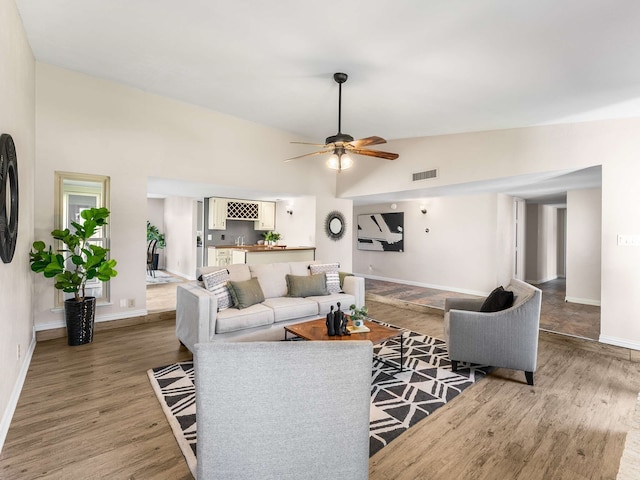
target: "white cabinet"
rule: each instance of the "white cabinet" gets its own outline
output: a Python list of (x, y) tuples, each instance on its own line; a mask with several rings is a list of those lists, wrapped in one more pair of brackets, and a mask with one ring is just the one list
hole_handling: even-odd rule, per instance
[(208, 247), (208, 266), (230, 266), (232, 259), (232, 253), (233, 249), (222, 248)]
[(227, 208), (227, 199), (213, 197), (209, 199), (208, 224), (208, 229), (219, 230), (226, 230)]
[(275, 230), (275, 202), (259, 202), (259, 214), (258, 219), (255, 223), (255, 230)]

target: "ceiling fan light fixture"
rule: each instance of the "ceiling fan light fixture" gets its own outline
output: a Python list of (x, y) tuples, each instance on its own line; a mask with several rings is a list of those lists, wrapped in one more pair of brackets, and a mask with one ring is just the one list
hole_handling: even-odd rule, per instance
[(336, 170), (339, 172), (352, 167), (354, 163), (350, 156), (344, 153), (336, 153), (334, 152), (327, 160), (326, 164), (329, 169)]

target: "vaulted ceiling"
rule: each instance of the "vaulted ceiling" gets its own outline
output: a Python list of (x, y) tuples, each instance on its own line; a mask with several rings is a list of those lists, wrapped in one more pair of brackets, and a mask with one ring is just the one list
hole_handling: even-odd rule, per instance
[(640, 3), (636, 0), (540, 0), (533, 2), (506, 0), (461, 1), (457, 0), (372, 0), (274, 1), (242, 0), (225, 2), (206, 0), (16, 0), (36, 60), (114, 81), (288, 131), (318, 142), (337, 132), (337, 87), (331, 75), (341, 70), (350, 76), (343, 88), (342, 130), (357, 138), (376, 135), (391, 139), (640, 115), (640, 63), (636, 55), (640, 39)]

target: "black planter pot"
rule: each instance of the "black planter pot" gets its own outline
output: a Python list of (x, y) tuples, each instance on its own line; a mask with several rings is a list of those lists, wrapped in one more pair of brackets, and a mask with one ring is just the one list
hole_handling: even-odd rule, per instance
[(158, 270), (159, 256), (158, 252), (153, 254), (152, 266), (152, 270)]
[(74, 299), (68, 299), (64, 301), (68, 341), (68, 346), (76, 346), (91, 343), (93, 339), (93, 335), (95, 316), (95, 309), (96, 301), (95, 297), (85, 297), (83, 301), (77, 301)]

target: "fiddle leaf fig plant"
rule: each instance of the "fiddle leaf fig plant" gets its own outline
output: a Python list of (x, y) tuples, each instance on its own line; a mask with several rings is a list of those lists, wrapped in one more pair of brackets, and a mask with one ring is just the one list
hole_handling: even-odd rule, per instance
[(66, 247), (54, 252), (52, 246), (48, 246), (42, 241), (35, 241), (29, 254), (30, 258), (31, 270), (42, 274), (47, 278), (54, 278), (55, 282), (54, 287), (67, 293), (73, 293), (76, 301), (84, 300), (87, 281), (96, 278), (101, 281), (105, 282), (116, 276), (117, 272), (114, 268), (117, 264), (116, 260), (107, 258), (109, 249), (90, 243), (90, 239), (95, 235), (97, 229), (106, 225), (110, 211), (103, 207), (86, 209), (81, 212), (83, 223), (71, 222), (74, 232), (67, 228), (63, 230), (56, 229), (51, 232), (53, 238), (62, 242)]

